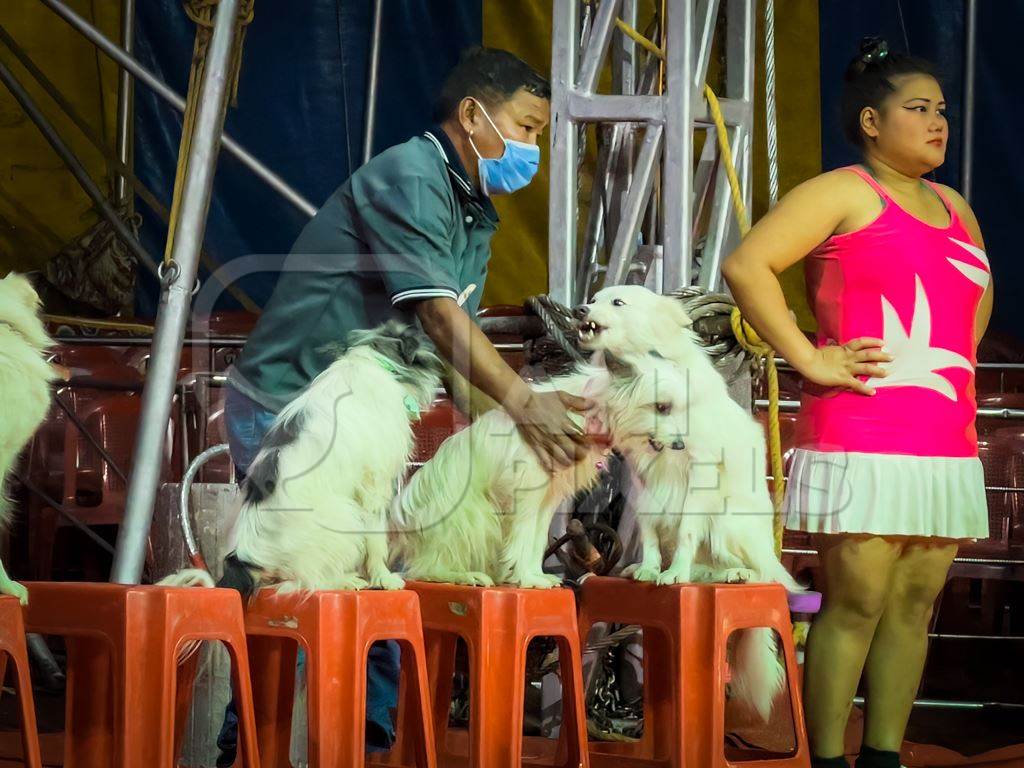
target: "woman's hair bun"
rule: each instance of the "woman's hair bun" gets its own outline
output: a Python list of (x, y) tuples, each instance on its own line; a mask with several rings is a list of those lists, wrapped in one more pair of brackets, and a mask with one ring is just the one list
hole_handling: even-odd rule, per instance
[(859, 47), (859, 53), (850, 64), (847, 70), (847, 79), (861, 75), (869, 66), (877, 64), (886, 58), (889, 53), (888, 43), (884, 38), (872, 36), (862, 38)]

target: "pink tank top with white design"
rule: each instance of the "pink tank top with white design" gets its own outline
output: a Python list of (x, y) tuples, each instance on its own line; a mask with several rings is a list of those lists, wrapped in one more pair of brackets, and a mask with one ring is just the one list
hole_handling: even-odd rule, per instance
[(850, 167), (882, 197), (884, 209), (872, 223), (858, 230), (831, 237), (806, 258), (806, 279), (809, 299), (819, 325), (817, 345), (844, 344), (857, 337), (881, 337), (895, 361), (883, 365), (889, 376), (866, 379), (877, 393), (872, 398), (845, 390), (827, 390), (805, 383), (797, 435), (797, 446), (812, 450), (924, 456), (977, 457), (976, 412), (974, 373), (976, 362), (973, 334), (977, 307), (991, 276), (986, 254), (973, 242), (953, 207), (939, 189), (932, 185), (950, 214), (948, 227), (931, 226), (903, 210), (870, 175), (858, 167)]

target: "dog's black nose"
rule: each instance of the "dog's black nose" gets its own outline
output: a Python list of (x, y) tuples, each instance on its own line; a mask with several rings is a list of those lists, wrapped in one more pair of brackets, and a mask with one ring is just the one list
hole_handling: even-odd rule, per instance
[(580, 320), (585, 319), (589, 312), (589, 308), (587, 304), (582, 304), (575, 307), (572, 311), (573, 316)]
[(680, 451), (685, 449), (685, 442), (682, 440), (675, 440), (670, 445), (671, 449), (676, 451)]

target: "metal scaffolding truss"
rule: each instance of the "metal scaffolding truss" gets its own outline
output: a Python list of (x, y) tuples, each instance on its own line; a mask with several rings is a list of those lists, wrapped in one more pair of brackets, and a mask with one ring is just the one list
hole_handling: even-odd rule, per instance
[[(637, 0), (556, 0), (553, 7), (551, 181), (549, 232), (549, 294), (567, 306), (583, 301), (603, 286), (638, 282), (662, 293), (693, 284), (712, 291), (719, 289), (721, 257), (738, 241), (739, 234), (731, 208), (729, 188), (704, 90), (719, 16), (724, 13), (725, 89), (719, 98), (744, 198), (750, 207), (754, 79), (754, 0), (663, 0), (663, 18), (655, 19), (653, 36), (664, 57), (649, 52), (627, 33), (637, 25)], [(588, 211), (580, 210), (580, 187), (587, 128), (595, 123), (598, 148)], [(598, 93), (598, 83), (611, 50), (612, 92)], [(697, 131), (706, 134), (700, 158), (694, 158)]]

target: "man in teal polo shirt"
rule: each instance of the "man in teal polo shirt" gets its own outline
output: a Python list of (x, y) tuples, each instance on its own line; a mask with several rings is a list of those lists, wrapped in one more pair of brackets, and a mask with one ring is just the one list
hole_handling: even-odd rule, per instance
[[(373, 327), (392, 317), (419, 323), (454, 370), (508, 411), (525, 439), (549, 466), (572, 464), (587, 439), (567, 411), (584, 411), (586, 402), (563, 392), (535, 393), (503, 360), (475, 322), (498, 218), (489, 196), (516, 191), (530, 182), (539, 161), (538, 139), (549, 120), (550, 85), (526, 64), (506, 51), (476, 48), (466, 54), (446, 80), (436, 107), (436, 127), (376, 156), (339, 187), (301, 233), (285, 263), (272, 296), (230, 374), (224, 412), (232, 458), (241, 474), (247, 470), (274, 415), (332, 362), (324, 348), (344, 340), (351, 330)], [(378, 646), (371, 654), (368, 682), (368, 747), (387, 748), (393, 736), (388, 708), (396, 706), (397, 676), (395, 648)], [(221, 748), (233, 747), (231, 735), (222, 733)]]

